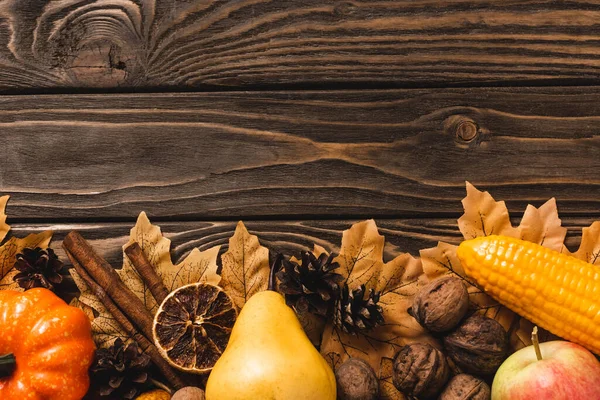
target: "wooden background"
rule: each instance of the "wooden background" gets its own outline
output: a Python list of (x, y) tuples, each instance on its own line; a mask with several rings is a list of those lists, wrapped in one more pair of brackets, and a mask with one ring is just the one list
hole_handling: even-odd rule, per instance
[(177, 260), (194, 248), (227, 243), (239, 218), (272, 249), (290, 253), (317, 243), (335, 251), (343, 230), (359, 219), (375, 218), (388, 242), (387, 255), (433, 246), (438, 240), (459, 241), (455, 219), (461, 214), (466, 180), (506, 201), (516, 217), (529, 202), (538, 205), (555, 195), (565, 225), (570, 228), (569, 246), (577, 245), (581, 227), (600, 217), (600, 136), (600, 1), (425, 0), (303, 1), (277, 0), (4, 0), (0, 2), (0, 193), (12, 195), (7, 212), (15, 234), (50, 228), (56, 230), (55, 248), (68, 230), (78, 228), (118, 266), (120, 248), (138, 213), (143, 210), (171, 237)]

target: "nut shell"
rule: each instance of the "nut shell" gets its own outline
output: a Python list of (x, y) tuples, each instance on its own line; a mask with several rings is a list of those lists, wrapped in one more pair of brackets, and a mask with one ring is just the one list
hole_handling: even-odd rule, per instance
[(453, 377), (439, 397), (439, 400), (491, 400), (491, 390), (487, 383), (480, 379), (467, 374), (460, 374)]
[(189, 386), (181, 389), (174, 393), (170, 400), (205, 400), (205, 394), (202, 389), (195, 387)]
[(494, 374), (506, 357), (508, 353), (508, 336), (505, 330), (496, 320), (477, 314), (475, 314), (464, 321), (456, 330), (452, 332), (443, 339), (447, 353), (452, 359), (462, 370), (478, 375), (489, 375)]
[(446, 332), (456, 328), (467, 312), (469, 307), (469, 300), (467, 288), (461, 279), (452, 275), (448, 275), (435, 280), (422, 287), (414, 298), (412, 306), (409, 312), (422, 326), (432, 332)]
[(440, 392), (448, 380), (449, 376), (449, 368), (444, 355), (441, 351), (428, 344), (415, 343), (404, 347), (399, 351), (394, 360), (393, 369), (393, 382), (395, 387), (404, 394), (422, 399), (431, 399), (436, 397)]
[(336, 371), (337, 395), (339, 400), (377, 400), (379, 397), (379, 382), (373, 370), (369, 364), (363, 360), (358, 358), (350, 358), (341, 365)]

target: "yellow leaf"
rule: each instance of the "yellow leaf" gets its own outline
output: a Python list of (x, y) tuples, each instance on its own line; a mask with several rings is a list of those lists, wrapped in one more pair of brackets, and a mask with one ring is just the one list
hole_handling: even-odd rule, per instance
[(600, 221), (594, 221), (589, 227), (583, 228), (581, 243), (579, 248), (576, 252), (571, 254), (573, 256), (577, 258), (596, 265), (600, 265)]
[[(21, 290), (18, 284), (12, 278), (19, 272), (13, 269), (17, 254), (21, 252), (26, 248), (32, 248), (39, 247), (44, 249), (47, 248), (52, 237), (52, 231), (46, 231), (38, 233), (31, 234), (23, 238), (18, 238), (12, 237), (0, 247), (0, 290)], [(4, 239), (10, 230), (10, 226), (6, 224), (6, 216), (5, 211), (9, 196), (2, 196), (0, 199), (0, 242)]]
[(222, 257), (222, 270), (221, 275), (222, 279), (221, 283), (226, 292), (231, 296), (237, 308), (241, 309), (248, 299), (254, 294), (267, 289), (269, 277), (269, 254), (268, 249), (260, 245), (257, 236), (249, 234), (249, 233), (241, 220), (237, 225), (234, 235), (229, 239), (229, 249)]
[[(412, 303), (412, 299), (424, 279), (421, 261), (407, 254), (401, 254), (388, 263), (383, 262), (384, 237), (379, 234), (374, 220), (368, 220), (354, 225), (343, 234), (340, 256), (335, 259), (340, 263), (340, 271), (346, 278), (346, 282), (354, 288), (363, 284), (381, 293), (379, 303), (383, 310), (384, 324), (375, 328), (369, 332), (355, 336), (345, 333), (330, 320), (325, 329), (321, 346), (321, 353), (335, 368), (335, 363), (344, 361), (350, 357), (359, 357), (368, 362), (375, 371), (381, 371), (382, 358), (392, 358), (403, 345), (413, 342), (428, 342), (436, 344), (435, 340), (406, 312)], [(390, 393), (390, 389), (386, 387), (386, 381), (379, 375), (381, 392)]]
[(136, 225), (131, 229), (129, 242), (123, 246), (123, 267), (117, 273), (129, 288), (145, 305), (152, 314), (157, 310), (158, 306), (152, 295), (124, 252), (125, 248), (135, 242), (139, 244), (151, 264), (170, 292), (186, 284), (200, 281), (218, 285), (221, 277), (217, 274), (217, 257), (221, 246), (216, 246), (203, 252), (195, 249), (180, 263), (175, 266), (172, 262), (170, 252), (171, 241), (162, 235), (160, 227), (151, 224), (146, 214), (142, 212), (139, 216)]
[(112, 344), (115, 339), (120, 338), (126, 342), (130, 340), (120, 325), (109, 312), (98, 298), (94, 295), (80, 276), (74, 269), (70, 269), (70, 273), (81, 294), (77, 300), (82, 304), (73, 303), (73, 305), (81, 308), (90, 317), (90, 309), (93, 310), (92, 319), (92, 330), (94, 341), (99, 348), (108, 347)]

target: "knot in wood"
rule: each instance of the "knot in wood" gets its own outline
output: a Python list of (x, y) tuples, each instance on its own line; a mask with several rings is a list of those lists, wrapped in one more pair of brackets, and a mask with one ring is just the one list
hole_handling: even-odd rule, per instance
[(473, 121), (469, 119), (460, 119), (455, 126), (455, 137), (459, 140), (465, 142), (470, 142), (476, 139), (478, 135), (479, 131), (477, 124)]

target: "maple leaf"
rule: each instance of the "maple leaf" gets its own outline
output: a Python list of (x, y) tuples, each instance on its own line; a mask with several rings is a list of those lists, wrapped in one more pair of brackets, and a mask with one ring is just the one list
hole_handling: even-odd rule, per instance
[[(24, 238), (17, 238), (13, 237), (6, 241), (0, 248), (0, 290), (22, 290), (16, 282), (12, 278), (19, 272), (13, 268), (16, 261), (16, 255), (21, 252), (25, 248), (32, 248), (39, 247), (44, 249), (47, 248), (52, 237), (52, 231), (46, 231), (38, 233), (30, 234)], [(11, 228), (6, 222), (6, 216), (5, 211), (9, 196), (2, 196), (0, 199), (0, 243), (4, 240)]]
[(79, 298), (71, 302), (71, 305), (82, 309), (91, 320), (93, 338), (96, 345), (100, 348), (104, 348), (108, 347), (113, 343), (115, 339), (120, 338), (128, 343), (131, 339), (98, 298), (92, 292), (84, 281), (74, 269), (70, 269), (69, 271), (74, 281), (80, 292)]
[[(551, 199), (538, 208), (528, 205), (519, 226), (513, 227), (510, 221), (510, 215), (503, 201), (497, 201), (487, 192), (478, 191), (472, 184), (466, 182), (467, 195), (462, 201), (464, 213), (458, 220), (458, 226), (465, 239), (470, 239), (494, 234), (515, 237), (538, 244), (559, 251), (563, 248), (567, 229), (561, 226), (555, 199)], [(512, 349), (516, 350), (531, 344), (531, 332), (533, 328), (533, 324), (500, 304), (489, 296), (482, 292), (466, 275), (456, 254), (457, 246), (440, 242), (436, 247), (420, 251), (424, 272), (428, 279), (432, 280), (449, 273), (454, 274), (462, 279), (468, 287), (472, 307), (481, 313), (497, 320), (508, 332)], [(547, 340), (552, 336), (547, 332), (540, 330), (540, 340)]]
[(600, 265), (600, 221), (595, 221), (588, 227), (582, 229), (582, 237), (579, 249), (574, 253), (570, 253), (564, 247), (563, 251), (566, 252), (575, 257), (582, 260), (595, 265)]
[[(217, 246), (202, 252), (194, 248), (187, 257), (180, 263), (176, 265), (172, 262), (170, 252), (171, 241), (163, 236), (159, 227), (151, 224), (146, 214), (141, 212), (135, 225), (130, 232), (130, 240), (123, 247), (123, 266), (117, 273), (125, 284), (144, 304), (152, 315), (159, 308), (149, 289), (145, 284), (125, 254), (124, 249), (134, 242), (138, 243), (158, 275), (163, 281), (168, 290), (172, 291), (186, 284), (194, 282), (205, 282), (218, 285), (221, 279), (217, 272), (217, 257), (221, 246)], [(73, 269), (71, 274), (81, 293), (78, 306), (86, 311), (87, 306), (94, 311), (95, 317), (92, 322), (92, 330), (95, 340), (99, 347), (109, 347), (116, 338), (120, 338), (126, 341), (129, 339), (118, 323), (106, 309), (98, 298), (90, 291), (85, 283)]]
[(232, 298), (239, 311), (249, 298), (254, 294), (267, 289), (270, 271), (269, 260), (269, 253), (268, 249), (260, 245), (257, 236), (250, 234), (246, 228), (242, 221), (238, 221), (234, 235), (229, 239), (229, 248), (227, 252), (223, 254), (222, 259), (221, 284), (223, 288)]
[(162, 235), (160, 227), (151, 224), (146, 214), (142, 212), (138, 217), (136, 225), (131, 229), (129, 242), (123, 246), (123, 265), (122, 269), (116, 271), (127, 286), (144, 304), (153, 315), (159, 307), (148, 287), (143, 281), (124, 252), (127, 247), (135, 242), (139, 244), (150, 263), (168, 290), (172, 291), (186, 284), (196, 282), (204, 282), (218, 285), (221, 279), (217, 272), (217, 257), (221, 246), (215, 246), (201, 253), (196, 247), (182, 262), (176, 265), (172, 263), (170, 252), (171, 241)]
[(330, 320), (325, 328), (321, 348), (322, 355), (329, 361), (333, 368), (350, 357), (359, 357), (368, 362), (375, 371), (379, 371), (380, 387), (381, 391), (391, 398), (399, 398), (397, 393), (388, 385), (384, 375), (389, 373), (389, 369), (382, 368), (382, 359), (392, 359), (401, 347), (412, 342), (429, 342), (435, 344), (435, 340), (406, 312), (411, 305), (413, 296), (424, 281), (421, 261), (408, 254), (401, 254), (386, 264), (383, 260), (384, 237), (380, 235), (373, 219), (355, 224), (343, 233), (340, 255), (334, 260), (340, 263), (340, 273), (344, 275), (351, 289), (363, 284), (381, 293), (379, 303), (383, 310), (384, 324), (364, 334), (354, 335), (345, 333)]

